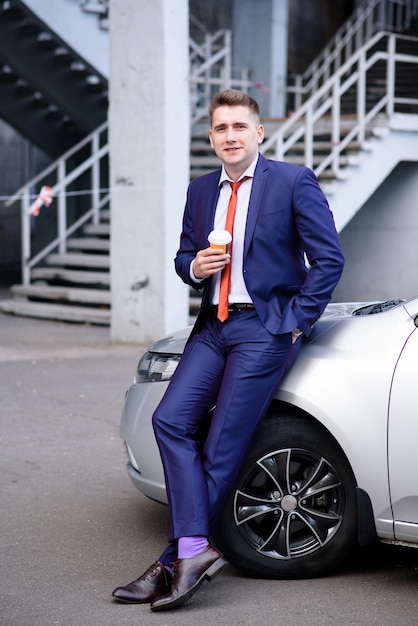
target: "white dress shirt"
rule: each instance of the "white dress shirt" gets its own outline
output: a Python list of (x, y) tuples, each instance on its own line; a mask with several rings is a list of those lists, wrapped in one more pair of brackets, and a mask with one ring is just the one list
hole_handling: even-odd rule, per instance
[[(247, 291), (243, 276), (243, 263), (244, 241), (248, 209), (254, 173), (258, 158), (258, 154), (256, 158), (253, 162), (241, 176), (239, 180), (247, 176), (248, 180), (244, 181), (238, 189), (236, 212), (235, 213), (233, 236), (233, 246), (231, 262), (231, 286), (229, 296), (229, 303), (252, 303), (251, 298)], [(231, 180), (228, 175), (223, 165), (219, 182), (220, 192), (216, 209), (214, 223), (214, 229), (225, 229), (227, 210), (232, 190), (231, 186), (227, 181)], [(212, 277), (210, 300), (211, 304), (217, 305), (219, 301), (219, 290), (220, 286), (221, 272), (219, 272)]]

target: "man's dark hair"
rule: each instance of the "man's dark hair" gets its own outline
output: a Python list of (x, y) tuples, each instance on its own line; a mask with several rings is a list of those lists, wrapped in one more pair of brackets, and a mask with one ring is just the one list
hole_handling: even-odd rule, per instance
[(214, 111), (218, 108), (223, 106), (227, 106), (231, 107), (236, 106), (243, 106), (249, 108), (251, 112), (259, 118), (260, 114), (259, 106), (256, 100), (247, 94), (237, 90), (229, 89), (215, 95), (210, 102), (208, 108), (211, 125)]

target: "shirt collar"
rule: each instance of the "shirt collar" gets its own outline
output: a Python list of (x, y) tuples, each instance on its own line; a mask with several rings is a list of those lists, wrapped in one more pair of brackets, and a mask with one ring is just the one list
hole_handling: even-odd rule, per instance
[[(254, 160), (243, 173), (238, 180), (240, 180), (245, 177), (249, 177), (253, 178), (259, 155), (258, 153)], [(231, 180), (226, 171), (223, 164), (222, 167), (219, 182), (220, 187), (226, 181), (231, 181)]]

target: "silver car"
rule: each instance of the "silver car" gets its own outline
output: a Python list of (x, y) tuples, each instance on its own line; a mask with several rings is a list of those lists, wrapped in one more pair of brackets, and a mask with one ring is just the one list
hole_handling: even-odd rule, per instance
[[(231, 564), (253, 577), (298, 578), (321, 575), (339, 563), (354, 545), (376, 541), (418, 547), (418, 383), (417, 370), (418, 338), (418, 297), (410, 300), (355, 304), (330, 304), (302, 348), (296, 364), (280, 385), (214, 533), (214, 540)], [(155, 342), (140, 360), (126, 399), (121, 421), (121, 431), (128, 453), (127, 471), (134, 485), (144, 494), (157, 501), (166, 502), (163, 472), (151, 422), (153, 412), (161, 398), (178, 363), (190, 332), (189, 328)]]

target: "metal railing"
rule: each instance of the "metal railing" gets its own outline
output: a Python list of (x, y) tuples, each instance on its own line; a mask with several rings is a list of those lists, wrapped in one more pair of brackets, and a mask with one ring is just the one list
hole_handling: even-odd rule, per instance
[[(298, 141), (304, 145), (304, 161), (319, 177), (326, 169), (330, 169), (337, 178), (341, 172), (340, 163), (342, 152), (354, 141), (364, 144), (368, 127), (379, 114), (385, 114), (388, 118), (396, 111), (398, 105), (408, 105), (411, 112), (418, 113), (418, 98), (406, 98), (397, 96), (395, 87), (398, 64), (414, 64), (418, 70), (418, 56), (400, 53), (396, 51), (397, 40), (408, 40), (418, 44), (418, 39), (382, 32), (374, 36), (356, 52), (289, 118), (280, 127), (262, 146), (262, 153), (274, 151), (274, 158), (282, 161)], [(384, 70), (383, 95), (371, 105), (367, 104), (366, 94), (369, 73), (378, 63), (380, 71)], [(351, 116), (349, 132), (343, 128), (344, 121), (341, 116), (342, 101), (350, 89), (354, 92), (355, 102), (355, 113)], [(314, 140), (319, 131), (323, 132), (324, 120), (331, 129), (331, 141), (328, 153), (316, 153)], [(373, 49), (384, 42), (381, 50)]]
[(302, 105), (303, 101), (316, 91), (360, 48), (377, 33), (383, 31), (398, 33), (409, 29), (413, 18), (418, 16), (418, 0), (365, 0), (355, 11), (341, 27), (323, 50), (308, 67), (303, 74), (289, 76), (286, 90), (289, 95), (288, 110), (296, 110)]
[[(21, 244), (22, 266), (22, 282), (26, 285), (31, 283), (31, 269), (55, 249), (64, 254), (67, 249), (67, 239), (90, 220), (94, 225), (100, 223), (102, 209), (109, 204), (108, 176), (108, 161), (109, 147), (107, 139), (107, 121), (87, 137), (23, 186), (6, 202), (7, 207), (20, 199), (21, 206)], [(31, 231), (32, 221), (39, 219), (31, 214), (31, 207), (43, 185), (50, 187), (54, 203), (48, 211), (56, 211), (57, 215), (56, 237), (33, 256)], [(83, 204), (87, 203), (89, 207), (81, 216), (72, 221), (68, 207), (69, 198), (76, 200), (83, 197)], [(84, 184), (87, 177), (88, 185)]]
[(190, 61), (190, 73), (189, 82), (190, 86), (191, 120), (191, 126), (207, 115), (207, 107), (213, 95), (223, 89), (234, 88), (246, 92), (253, 83), (249, 80), (248, 71), (244, 69), (236, 77), (232, 67), (232, 36), (230, 30), (220, 30), (214, 33), (205, 33), (201, 44), (191, 38), (189, 39)]
[[(26, 183), (7, 201), (8, 206), (19, 200), (21, 204), (21, 246), (22, 284), (27, 285), (31, 283), (31, 270), (55, 250), (65, 254), (67, 248), (67, 240), (87, 222), (100, 223), (100, 210), (109, 204), (108, 181), (108, 153), (107, 134), (108, 126), (106, 122), (39, 174)], [(202, 43), (198, 44), (190, 38), (190, 90), (192, 105), (192, 124), (207, 115), (207, 106), (213, 94), (221, 89), (235, 87), (245, 91), (250, 85), (244, 70), (239, 79), (232, 78), (231, 59), (231, 31), (219, 31), (214, 34), (204, 33)], [(33, 221), (39, 219), (31, 215), (31, 206), (44, 185), (52, 187), (53, 205), (48, 211), (57, 211), (57, 235), (40, 250), (33, 249), (32, 235), (35, 228)], [(75, 212), (68, 209), (69, 199), (81, 193), (75, 187), (80, 187), (80, 178), (86, 175), (90, 176), (89, 184), (85, 185), (83, 205), (90, 197), (90, 205), (82, 216), (71, 222), (70, 216)], [(93, 10), (96, 4), (100, 8), (105, 8), (106, 2), (83, 2), (85, 10)]]

